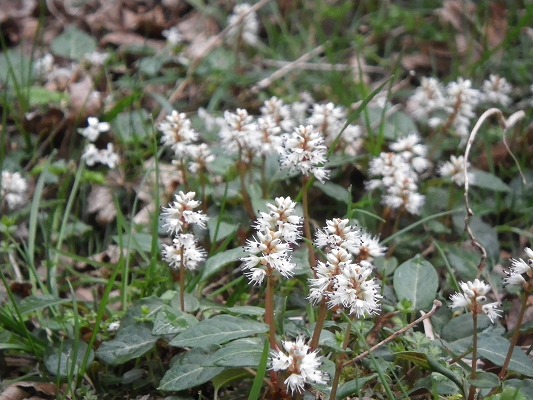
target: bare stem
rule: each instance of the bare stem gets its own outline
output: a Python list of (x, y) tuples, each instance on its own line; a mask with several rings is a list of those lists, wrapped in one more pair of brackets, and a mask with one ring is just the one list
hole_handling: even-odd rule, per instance
[(315, 264), (316, 263), (315, 252), (312, 239), (310, 225), (309, 209), (308, 202), (308, 194), (309, 186), (308, 184), (309, 178), (306, 176), (303, 177), (302, 196), (302, 202), (304, 217), (304, 233), (308, 249), (308, 253), (310, 267), (314, 270)]
[[(477, 375), (477, 357), (478, 337), (477, 333), (478, 323), (478, 314), (475, 312), (472, 313), (473, 319), (473, 332), (472, 351), (472, 355), (471, 370), (470, 379), (472, 380), (476, 379)], [(474, 400), (476, 392), (476, 387), (471, 384), (469, 391), (468, 400)]]
[(428, 318), (432, 316), (442, 307), (442, 303), (438, 300), (434, 300), (433, 306), (431, 310), (427, 313), (394, 333), (368, 350), (360, 354), (356, 357), (349, 361), (345, 362), (342, 366), (342, 368), (356, 363), (362, 359), (366, 357), (372, 352), (392, 341), (403, 334), (416, 325)]
[(274, 285), (272, 272), (270, 267), (267, 267), (268, 270), (267, 275), (267, 283), (265, 305), (265, 322), (269, 327), (269, 338), (270, 346), (272, 350), (277, 350), (276, 335), (276, 331), (274, 315)]
[(518, 339), (520, 335), (520, 327), (522, 323), (525, 313), (527, 307), (528, 293), (522, 293), (521, 307), (516, 324), (516, 326), (512, 336), (510, 346), (501, 370), (499, 376), (501, 380), (505, 378), (512, 356), (515, 347), (517, 343)]
[(183, 255), (182, 253), (180, 264), (179, 282), (180, 288), (180, 308), (183, 313), (185, 311), (184, 296), (185, 292), (185, 288), (186, 270), (183, 261)]
[[(345, 354), (341, 354), (340, 358), (337, 362), (336, 365), (334, 378), (331, 385), (330, 400), (335, 400), (338, 386), (341, 374), (344, 367), (342, 360), (345, 358)], [(342, 348), (344, 350), (346, 350), (350, 341), (351, 329), (352, 325), (348, 322), (343, 343)]]
[(325, 320), (327, 316), (327, 307), (326, 300), (324, 299), (320, 302), (319, 311), (313, 334), (310, 344), (311, 351), (318, 348), (319, 341), (320, 335), (324, 325)]

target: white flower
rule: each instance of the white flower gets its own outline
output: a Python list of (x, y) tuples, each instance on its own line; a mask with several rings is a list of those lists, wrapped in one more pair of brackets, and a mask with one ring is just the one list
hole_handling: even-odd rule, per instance
[(482, 88), (482, 101), (486, 102), (491, 103), (499, 104), (503, 106), (507, 106), (511, 104), (512, 100), (510, 96), (512, 91), (512, 87), (506, 80), (506, 79), (497, 75), (491, 74), (488, 80), (484, 80)]
[(469, 130), (471, 120), (475, 115), (474, 110), (481, 98), (481, 93), (477, 90), (472, 88), (471, 81), (467, 79), (460, 78), (455, 82), (449, 83), (447, 87), (447, 106), (450, 113), (448, 121), (451, 122), (452, 132), (463, 139), (463, 143), (466, 143), (466, 139), (470, 133)]
[[(449, 177), (455, 184), (459, 186), (463, 186), (465, 181), (464, 169), (464, 165), (465, 161), (463, 156), (457, 157), (451, 154), (450, 160), (442, 164), (439, 168), (439, 174), (443, 177)], [(467, 163), (467, 171), (470, 184), (474, 181), (474, 175), (470, 172), (468, 172), (468, 168), (470, 167), (470, 163)]]
[(307, 176), (311, 174), (322, 183), (329, 177), (329, 170), (324, 169), (322, 165), (327, 161), (327, 148), (324, 144), (324, 137), (318, 132), (313, 130), (311, 125), (305, 126), (301, 125), (295, 129), (293, 133), (285, 137), (285, 142), (280, 157), (282, 167), (290, 170), (291, 172), (298, 171)]
[(263, 116), (266, 117), (271, 118), (277, 126), (279, 126), (281, 130), (285, 132), (289, 132), (293, 128), (295, 123), (291, 117), (291, 110), (289, 106), (284, 104), (282, 100), (276, 97), (272, 97), (264, 102), (264, 104), (260, 110)]
[[(421, 80), (420, 86), (416, 89), (408, 101), (408, 109), (414, 117), (416, 119), (420, 121), (425, 120), (429, 120), (434, 111), (445, 107), (445, 98), (443, 89), (441, 83), (435, 78), (429, 78), (423, 77)], [(439, 125), (442, 121), (436, 122), (435, 120), (433, 125)]]
[(291, 394), (302, 392), (306, 383), (314, 383), (323, 384), (327, 383), (328, 378), (327, 374), (318, 369), (322, 364), (321, 360), (316, 351), (311, 351), (310, 347), (305, 344), (304, 340), (300, 337), (294, 341), (282, 341), (284, 351), (280, 350), (271, 352), (271, 369), (275, 371), (287, 371), (289, 375), (284, 382)]
[(257, 124), (257, 128), (262, 136), (261, 143), (259, 150), (259, 154), (263, 156), (274, 154), (278, 154), (282, 149), (283, 139), (280, 135), (281, 129), (274, 121), (270, 116), (262, 118), (258, 118)]
[(282, 240), (295, 244), (301, 237), (302, 218), (295, 214), (296, 210), (296, 203), (292, 201), (290, 197), (278, 197), (274, 200), (276, 204), (267, 203), (266, 205), (269, 210), (268, 214), (262, 211), (254, 226), (259, 232), (272, 231), (278, 231)]
[(196, 224), (202, 228), (206, 229), (206, 224), (208, 217), (200, 211), (194, 211), (195, 208), (199, 207), (200, 202), (194, 199), (196, 192), (183, 193), (181, 190), (175, 197), (176, 201), (170, 203), (168, 207), (162, 209), (162, 217), (164, 221), (163, 227), (166, 227), (169, 233), (179, 233), (186, 227), (191, 224)]
[(528, 258), (527, 262), (520, 258), (518, 259), (511, 259), (511, 267), (505, 279), (505, 283), (510, 285), (514, 285), (523, 287), (527, 290), (531, 291), (531, 286), (533, 283), (533, 249), (526, 247), (524, 250)]
[(452, 303), (449, 307), (452, 308), (467, 308), (474, 314), (478, 314), (485, 313), (493, 323), (499, 316), (498, 303), (485, 303), (487, 299), (486, 295), (491, 289), (489, 285), (478, 279), (473, 280), (475, 281), (461, 282), (459, 283), (462, 293), (457, 292), (449, 297)]
[(316, 234), (315, 245), (318, 247), (327, 247), (331, 248), (340, 247), (346, 249), (347, 251), (351, 251), (360, 245), (361, 235), (360, 230), (350, 224), (349, 219), (343, 219), (335, 218), (332, 220), (326, 220), (326, 227), (322, 230), (318, 230)]
[(2, 171), (2, 177), (0, 191), (0, 202), (7, 204), (7, 210), (13, 210), (25, 204), (27, 200), (28, 183), (22, 176), (20, 173), (16, 172)]
[(228, 38), (234, 42), (232, 43), (237, 43), (242, 40), (246, 44), (253, 46), (257, 44), (259, 40), (257, 35), (258, 35), (259, 26), (256, 12), (249, 12), (251, 6), (246, 3), (235, 5), (232, 15), (228, 19), (228, 26), (230, 27), (228, 33)]
[(421, 173), (428, 169), (431, 165), (430, 161), (426, 159), (427, 151), (427, 146), (420, 143), (421, 139), (417, 133), (413, 132), (406, 136), (401, 137), (395, 142), (390, 145), (390, 149), (401, 156), (406, 162), (410, 164), (414, 171)]
[(183, 36), (178, 28), (179, 27), (173, 27), (165, 31), (164, 29), (162, 32), (162, 36), (165, 37), (168, 46), (174, 47), (181, 43), (183, 40)]
[(163, 245), (162, 255), (164, 260), (169, 263), (169, 265), (175, 269), (179, 269), (182, 266), (190, 270), (196, 270), (201, 263), (205, 260), (207, 255), (204, 249), (198, 246), (196, 239), (193, 234), (188, 234), (178, 233), (174, 239), (172, 245)]
[(109, 123), (105, 122), (99, 122), (98, 118), (94, 117), (89, 117), (87, 120), (88, 125), (86, 128), (80, 129), (77, 131), (85, 137), (91, 142), (95, 142), (101, 133), (109, 131), (110, 127)]
[(376, 257), (384, 256), (386, 252), (387, 248), (380, 245), (377, 237), (372, 236), (366, 232), (362, 232), (359, 245), (355, 247), (352, 251), (353, 254), (357, 256), (357, 262), (361, 264), (372, 261)]
[(109, 53), (94, 51), (93, 52), (86, 54), (83, 56), (83, 60), (90, 64), (91, 65), (95, 65), (99, 66), (104, 65), (110, 56), (110, 54)]
[(391, 208), (392, 209), (397, 209), (404, 210), (414, 215), (420, 214), (425, 201), (425, 197), (417, 192), (418, 188), (414, 179), (408, 176), (404, 176), (400, 174), (396, 174), (392, 185), (388, 187), (387, 192), (382, 198), (382, 203)]
[(85, 161), (88, 166), (94, 166), (95, 164), (100, 162), (99, 150), (96, 147), (93, 143), (89, 143), (85, 146), (84, 151), (82, 157)]
[(108, 143), (106, 149), (103, 149), (99, 151), (99, 162), (106, 165), (110, 168), (112, 169), (116, 167), (117, 166), (119, 162), (119, 158), (118, 154), (114, 151), (114, 148), (112, 143)]
[(158, 128), (163, 134), (161, 141), (162, 144), (170, 148), (174, 151), (176, 158), (180, 159), (186, 155), (191, 144), (198, 139), (198, 134), (195, 130), (191, 128), (191, 123), (185, 113), (180, 113), (174, 109), (171, 114), (167, 116), (164, 121), (159, 124)]
[(207, 166), (215, 160), (215, 156), (211, 152), (209, 147), (206, 143), (202, 143), (198, 145), (192, 145), (192, 144), (188, 146), (188, 156), (190, 157), (189, 170), (192, 174), (197, 174), (201, 171), (207, 171)]
[(249, 161), (254, 157), (256, 152), (262, 147), (262, 136), (253, 120), (253, 117), (248, 114), (247, 110), (243, 109), (237, 109), (235, 113), (225, 111), (224, 115), (225, 125), (221, 129), (219, 133), (222, 147), (230, 154), (239, 154), (242, 160)]
[(38, 59), (37, 58), (33, 64), (33, 68), (36, 75), (42, 78), (46, 79), (52, 72), (54, 68), (54, 58), (52, 54), (48, 53), (41, 58)]

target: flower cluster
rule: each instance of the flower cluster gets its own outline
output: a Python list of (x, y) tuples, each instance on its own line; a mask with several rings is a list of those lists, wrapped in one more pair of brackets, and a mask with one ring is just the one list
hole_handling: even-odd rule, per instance
[(329, 378), (327, 373), (320, 371), (319, 368), (322, 364), (321, 360), (316, 351), (311, 351), (310, 347), (304, 343), (304, 339), (300, 337), (293, 341), (282, 341), (284, 350), (274, 351), (271, 352), (271, 369), (275, 371), (287, 371), (290, 375), (286, 378), (284, 382), (288, 390), (293, 394), (296, 392), (301, 393), (306, 383), (311, 383), (326, 384)]
[(449, 297), (452, 302), (449, 308), (457, 308), (461, 307), (466, 308), (473, 314), (477, 315), (482, 313), (486, 314), (493, 323), (500, 315), (501, 310), (498, 309), (499, 304), (498, 302), (486, 303), (487, 298), (486, 295), (491, 289), (489, 285), (478, 279), (473, 280), (475, 281), (460, 282), (460, 286), (462, 293), (457, 292)]
[(312, 175), (318, 180), (323, 183), (329, 177), (329, 171), (322, 166), (327, 160), (327, 148), (324, 144), (324, 140), (323, 135), (319, 132), (315, 131), (311, 125), (305, 126), (301, 125), (294, 130), (292, 134), (286, 136), (283, 148), (280, 156), (281, 166), (293, 172), (298, 171), (306, 176)]
[(277, 197), (274, 204), (266, 204), (270, 212), (261, 212), (254, 226), (257, 232), (254, 240), (248, 240), (244, 250), (250, 255), (241, 259), (243, 262), (242, 267), (251, 284), (261, 284), (266, 276), (275, 272), (287, 278), (293, 275), (296, 266), (291, 260), (291, 248), (301, 237), (302, 218), (295, 214), (296, 203), (289, 198)]
[(228, 36), (233, 43), (243, 43), (254, 47), (259, 42), (258, 35), (259, 25), (256, 12), (250, 12), (251, 6), (246, 3), (242, 3), (235, 6), (232, 13), (228, 19), (228, 23), (229, 29)]
[(203, 212), (194, 210), (200, 206), (200, 201), (194, 200), (195, 192), (183, 193), (181, 190), (175, 197), (175, 201), (169, 204), (169, 207), (163, 208), (162, 216), (163, 220), (163, 228), (166, 228), (169, 233), (174, 235), (173, 241), (171, 245), (163, 244), (162, 254), (163, 258), (172, 267), (178, 269), (182, 267), (192, 270), (196, 270), (201, 263), (205, 260), (206, 254), (205, 250), (198, 246), (196, 238), (188, 231), (193, 224), (205, 229), (208, 218)]
[[(464, 175), (465, 160), (463, 156), (457, 157), (451, 154), (450, 160), (442, 164), (439, 168), (439, 174), (443, 177), (449, 178), (458, 186), (463, 186), (465, 182), (465, 173)], [(466, 163), (467, 171), (469, 181), (471, 184), (474, 180), (474, 175), (470, 172), (468, 170), (470, 163)]]
[(101, 122), (95, 117), (89, 117), (87, 120), (88, 126), (77, 131), (90, 142), (85, 146), (83, 155), (82, 156), (88, 166), (93, 166), (98, 163), (103, 164), (112, 169), (118, 165), (120, 159), (114, 148), (113, 143), (107, 143), (106, 149), (99, 149), (92, 143), (97, 140), (100, 134), (109, 131), (110, 127), (109, 123), (105, 122)]
[(533, 292), (533, 249), (526, 247), (524, 250), (528, 258), (527, 262), (520, 258), (518, 259), (511, 259), (511, 267), (507, 274), (505, 281), (506, 284), (511, 285), (519, 286), (525, 289), (526, 292)]
[(24, 179), (20, 173), (16, 172), (2, 171), (2, 174), (0, 190), (0, 211), (5, 207), (9, 210), (13, 210), (27, 203), (28, 182)]
[(315, 271), (315, 278), (309, 278), (310, 288), (309, 300), (315, 304), (325, 299), (330, 308), (341, 306), (349, 309), (349, 314), (354, 314), (359, 318), (377, 313), (379, 309), (379, 301), (381, 297), (379, 284), (371, 276), (373, 269), (372, 261), (373, 257), (382, 255), (385, 249), (367, 234), (362, 232), (350, 225), (348, 219), (334, 219), (327, 222), (327, 226), (322, 230), (318, 230), (315, 245), (326, 248), (326, 262), (318, 261)]
[(365, 183), (367, 190), (382, 189), (382, 203), (389, 208), (396, 210), (403, 210), (416, 215), (420, 213), (425, 200), (424, 196), (418, 192), (418, 185), (419, 175), (429, 168), (431, 164), (426, 158), (427, 150), (426, 146), (420, 143), (420, 137), (415, 132), (399, 139), (390, 145), (392, 152), (383, 152), (377, 157), (371, 160), (369, 167), (369, 175), (373, 178)]

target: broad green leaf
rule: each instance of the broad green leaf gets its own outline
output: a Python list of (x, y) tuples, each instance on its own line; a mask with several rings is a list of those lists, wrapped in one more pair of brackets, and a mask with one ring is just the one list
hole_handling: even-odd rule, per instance
[(202, 271), (202, 281), (206, 281), (212, 276), (216, 274), (224, 267), (229, 264), (240, 260), (241, 257), (245, 257), (246, 253), (244, 252), (243, 247), (238, 247), (233, 249), (228, 250), (218, 253), (207, 260)]
[[(210, 218), (207, 224), (209, 232), (210, 242), (214, 243), (223, 239), (236, 232), (238, 228), (238, 224), (231, 224), (224, 221), (218, 222), (218, 218)], [(216, 238), (214, 237), (216, 232)]]
[(507, 398), (510, 400), (518, 400), (533, 399), (533, 379), (510, 379), (505, 381), (504, 382), (504, 392), (509, 389), (513, 393), (518, 390), (526, 396), (524, 396), (515, 398), (511, 397)]
[(114, 121), (112, 123), (112, 129), (118, 136), (123, 143), (140, 143), (147, 140), (147, 138), (151, 135), (152, 131), (150, 124), (150, 119), (148, 113), (144, 110), (140, 110), (136, 111), (128, 111), (118, 114)]
[(79, 61), (82, 60), (84, 56), (93, 52), (96, 50), (97, 46), (96, 40), (91, 36), (75, 27), (70, 26), (63, 33), (53, 40), (51, 47), (52, 51), (55, 55)]
[(500, 385), (500, 380), (496, 374), (491, 373), (483, 371), (479, 371), (476, 375), (476, 379), (469, 380), (470, 384), (478, 388), (492, 388), (496, 387)]
[[(470, 220), (470, 226), (476, 238), (485, 248), (489, 257), (493, 260), (498, 260), (500, 247), (497, 233), (494, 228), (483, 221), (477, 216), (473, 216)], [(455, 214), (452, 218), (456, 231), (461, 233), (464, 232), (464, 221), (465, 213)]]
[[(442, 339), (451, 342), (461, 339), (468, 338), (471, 343), (471, 338), (473, 334), (473, 322), (471, 313), (465, 313), (453, 318), (442, 328), (441, 335)], [(482, 315), (478, 317), (478, 333), (488, 328), (491, 324), (489, 319), (486, 316)], [(466, 345), (469, 346), (470, 342)]]
[(242, 315), (256, 316), (260, 316), (264, 315), (265, 311), (266, 310), (262, 307), (250, 306), (236, 306), (228, 308), (227, 307), (226, 311), (233, 314)]
[(128, 325), (118, 331), (116, 337), (107, 342), (102, 343), (96, 352), (96, 356), (107, 364), (114, 365), (120, 365), (132, 359), (137, 358), (151, 350), (158, 338), (151, 333), (152, 330), (148, 323), (138, 323)]
[(370, 375), (349, 381), (339, 386), (336, 397), (338, 399), (346, 399), (347, 397), (360, 394), (361, 391), (366, 384), (367, 383), (377, 378), (377, 374), (375, 373)]
[(212, 350), (205, 348), (195, 348), (177, 357), (175, 362), (172, 366), (166, 373), (160, 382), (159, 389), (165, 391), (178, 391), (187, 389), (198, 386), (212, 379), (225, 369), (217, 367), (204, 366), (209, 358), (212, 354)]
[(8, 87), (25, 87), (30, 85), (33, 79), (33, 73), (32, 64), (29, 58), (23, 55), (22, 52), (14, 50), (7, 50), (7, 51), (0, 53), (0, 84), (5, 85)]
[(472, 186), (499, 192), (510, 192), (510, 187), (506, 184), (498, 177), (494, 175), (484, 171), (478, 170), (472, 171), (474, 178), (471, 183)]
[[(184, 312), (191, 313), (197, 310), (200, 306), (198, 298), (193, 295), (189, 293), (185, 293), (184, 300)], [(171, 300), (170, 305), (175, 309), (181, 309), (180, 298), (180, 292), (177, 290), (175, 296)]]
[(261, 360), (263, 349), (263, 344), (261, 339), (257, 338), (246, 338), (236, 340), (227, 344), (212, 355), (207, 362), (206, 366), (230, 367), (234, 368), (247, 367), (257, 368)]
[(352, 200), (351, 193), (347, 189), (340, 185), (329, 182), (324, 183), (324, 184), (315, 181), (314, 186), (321, 190), (322, 192), (331, 198), (346, 204), (350, 204)]
[(170, 345), (177, 347), (194, 347), (207, 346), (215, 344), (222, 344), (235, 339), (251, 336), (260, 333), (266, 332), (269, 327), (265, 324), (248, 319), (244, 319), (227, 315), (219, 315), (209, 319), (204, 320), (180, 334), (170, 342)]
[(456, 273), (457, 277), (465, 281), (472, 280), (476, 277), (478, 272), (479, 254), (473, 251), (469, 251), (457, 245), (453, 245), (445, 251), (448, 260), (451, 266)]
[(245, 379), (250, 378), (251, 374), (247, 370), (243, 369), (229, 369), (224, 371), (212, 379), (212, 383), (216, 391), (217, 391), (233, 382), (242, 381)]
[(198, 321), (195, 317), (170, 306), (163, 306), (161, 310), (156, 315), (152, 331), (152, 335), (170, 335), (177, 334), (185, 330), (198, 323)]
[(21, 314), (28, 314), (35, 311), (54, 306), (66, 303), (70, 303), (73, 301), (70, 299), (64, 299), (56, 297), (52, 295), (42, 295), (38, 296), (30, 296), (25, 298), (20, 302), (19, 307)]
[(77, 375), (84, 372), (80, 370), (81, 365), (87, 351), (89, 351), (88, 361), (87, 365), (90, 365), (93, 361), (94, 357), (94, 353), (92, 349), (89, 349), (87, 343), (81, 340), (74, 341), (70, 339), (58, 345), (55, 344), (47, 350), (47, 353), (44, 360), (45, 366), (50, 373), (62, 377), (68, 377), (73, 375)]
[(429, 363), (426, 354), (421, 352), (413, 351), (401, 351), (393, 353), (396, 359), (408, 361), (424, 369), (429, 369)]
[(432, 264), (425, 260), (419, 254), (413, 258), (401, 264), (394, 272), (393, 285), (398, 300), (406, 299), (410, 301), (414, 310), (419, 310), (430, 307), (436, 296), (438, 285), (438, 275)]
[[(503, 366), (504, 361), (510, 345), (509, 341), (505, 338), (492, 335), (481, 335), (478, 344), (478, 354), (482, 357), (487, 359), (498, 366)], [(533, 377), (533, 363), (529, 357), (525, 354), (521, 348), (515, 346), (509, 367), (509, 370), (529, 377)]]
[(62, 102), (66, 102), (70, 100), (70, 97), (65, 93), (49, 90), (41, 86), (33, 86), (29, 88), (28, 98), (29, 96), (29, 105), (33, 107), (44, 105), (48, 105), (61, 104)]

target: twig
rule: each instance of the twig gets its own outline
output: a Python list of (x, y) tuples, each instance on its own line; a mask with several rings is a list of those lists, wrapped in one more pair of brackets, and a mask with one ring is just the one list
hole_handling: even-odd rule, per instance
[[(490, 116), (495, 115), (498, 117), (498, 122), (504, 131), (503, 135), (505, 144), (505, 133), (521, 119), (526, 115), (522, 110), (516, 112), (510, 116), (508, 120), (504, 118), (502, 111), (496, 108), (490, 108), (483, 113), (470, 133), (465, 151), (464, 160), (463, 171), (465, 179), (464, 186), (464, 193), (466, 213), (464, 221), (466, 230), (473, 245), (481, 251), (481, 259), (478, 268), (481, 272), (487, 258), (487, 252), (485, 248), (478, 240), (474, 234), (470, 226), (470, 219), (474, 214), (469, 202), (469, 177), (467, 171), (468, 160), (473, 143), (478, 132), (481, 126)], [(506, 146), (511, 155), (510, 149)], [(525, 180), (524, 176), (522, 175), (523, 180)], [(515, 157), (512, 158), (516, 161)]]
[(251, 88), (249, 93), (256, 94), (263, 89), (269, 86), (275, 81), (281, 78), (289, 73), (294, 70), (299, 68), (300, 65), (305, 63), (312, 58), (323, 52), (325, 49), (324, 45), (320, 45), (306, 53), (293, 62), (290, 62), (280, 68), (269, 76), (263, 79), (256, 84)]
[[(251, 14), (257, 11), (272, 0), (261, 0), (255, 4), (246, 12), (239, 16), (239, 17), (234, 23), (230, 24), (215, 36), (211, 37), (200, 53), (192, 60), (190, 65), (189, 65), (185, 79), (178, 84), (176, 86), (169, 98), (169, 103), (174, 103), (181, 95), (183, 91), (190, 82), (194, 73), (205, 58), (217, 48), (221, 46), (224, 40), (232, 29), (238, 26)], [(157, 118), (156, 122), (159, 122), (166, 116), (167, 112), (163, 107)]]
[(427, 313), (423, 315), (414, 321), (403, 328), (395, 332), (390, 336), (366, 351), (360, 354), (356, 357), (342, 365), (342, 368), (356, 363), (362, 359), (366, 357), (372, 352), (394, 340), (419, 323), (429, 318), (435, 314), (442, 306), (442, 302), (438, 300), (434, 300), (432, 309)]
[[(365, 65), (361, 67), (348, 65), (349, 64), (335, 64), (323, 62), (312, 63), (308, 62), (301, 62), (296, 65), (292, 65), (294, 69), (297, 69), (313, 71), (334, 72), (343, 72), (357, 70), (361, 68), (363, 72), (370, 73), (376, 73), (385, 74), (386, 72), (382, 67)], [(283, 68), (291, 64), (294, 64), (294, 62), (278, 60), (266, 59), (261, 62), (268, 67)]]

